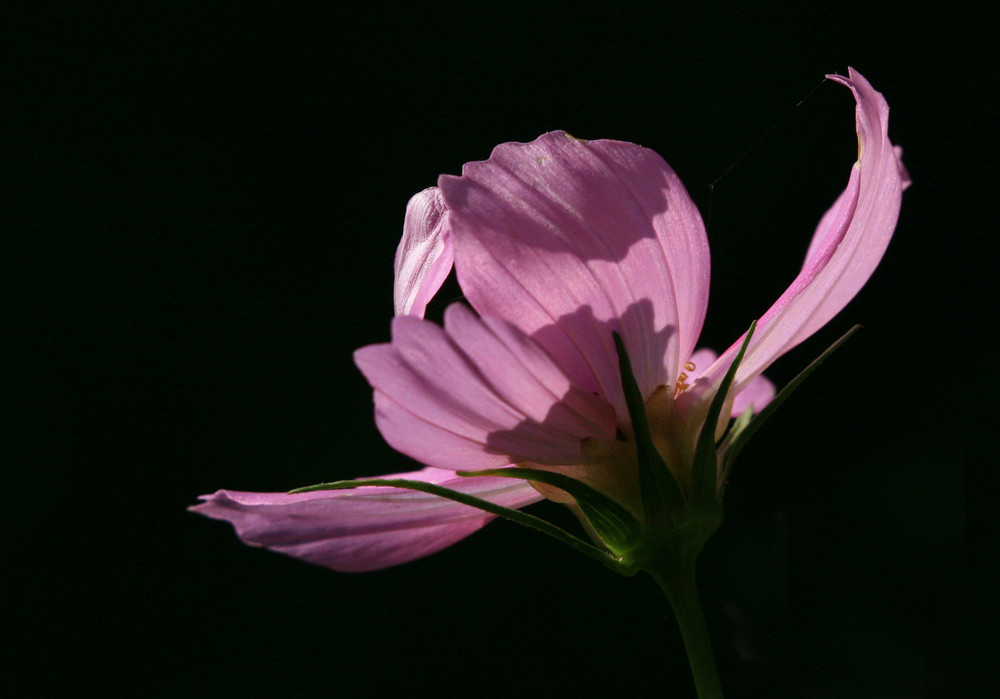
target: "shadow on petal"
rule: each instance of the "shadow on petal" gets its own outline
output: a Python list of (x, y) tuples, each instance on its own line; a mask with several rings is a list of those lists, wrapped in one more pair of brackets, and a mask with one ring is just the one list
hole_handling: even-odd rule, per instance
[(537, 330), (531, 337), (544, 347), (558, 346), (572, 335), (590, 338), (590, 345), (579, 347), (570, 344), (559, 356), (559, 362), (564, 371), (614, 407), (620, 423), (628, 423), (628, 413), (622, 390), (618, 358), (613, 339), (613, 333), (617, 332), (623, 337), (640, 390), (647, 399), (660, 385), (673, 385), (677, 378), (678, 360), (674, 358), (676, 351), (676, 331), (673, 325), (658, 327), (653, 303), (645, 298), (628, 306), (620, 316), (609, 320), (596, 319), (591, 306), (583, 306), (558, 318), (555, 323)]

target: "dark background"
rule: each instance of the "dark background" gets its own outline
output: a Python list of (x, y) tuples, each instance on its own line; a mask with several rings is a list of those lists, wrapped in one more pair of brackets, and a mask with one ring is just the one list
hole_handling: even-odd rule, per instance
[[(370, 390), (350, 359), (354, 348), (388, 339), (393, 258), (408, 197), (503, 143), (562, 128), (580, 137), (626, 139), (655, 149), (675, 168), (708, 220), (713, 257), (712, 297), (702, 344), (722, 350), (768, 307), (795, 275), (818, 218), (845, 185), (856, 151), (851, 93), (822, 77), (855, 66), (892, 106), (890, 131), (912, 175), (895, 238), (874, 278), (838, 318), (767, 372), (780, 386), (856, 322), (865, 328), (802, 388), (742, 455), (728, 495), (727, 522), (702, 555), (701, 586), (725, 687), (731, 697), (950, 697), (973, 691), (993, 633), (974, 595), (982, 586), (970, 569), (989, 556), (966, 539), (966, 514), (989, 501), (978, 481), (965, 493), (979, 413), (969, 402), (989, 372), (980, 332), (992, 289), (995, 134), (987, 116), (996, 83), (977, 19), (953, 5), (946, 16), (868, 6), (778, 8), (598, 5), (389, 8), (373, 2), (351, 10), (279, 9), (248, 3), (38, 10), (5, 23), (3, 112), (15, 125), (4, 129), (4, 279), (2, 445), (7, 497), (5, 627), (17, 643), (6, 685), (13, 695), (111, 691), (176, 696), (298, 695), (371, 696), (571, 696), (594, 690), (617, 696), (693, 696), (686, 663), (669, 607), (649, 578), (620, 579), (557, 543), (503, 521), (434, 557), (372, 575), (341, 575), (237, 543), (229, 527), (184, 512), (198, 495), (220, 489), (278, 491), (327, 480), (408, 470), (413, 464), (387, 447), (373, 425)], [(558, 507), (540, 505), (535, 513), (573, 525)], [(969, 640), (963, 626), (972, 617), (981, 632)]]

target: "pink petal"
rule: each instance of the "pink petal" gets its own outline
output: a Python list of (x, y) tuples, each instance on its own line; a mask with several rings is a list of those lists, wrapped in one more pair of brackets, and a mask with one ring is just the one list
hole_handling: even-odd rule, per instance
[(355, 353), (355, 361), (375, 390), (376, 422), (385, 439), (393, 448), (423, 463), (440, 468), (473, 470), (526, 461), (550, 464), (573, 464), (582, 461), (580, 440), (593, 436), (609, 439), (615, 435), (615, 413), (607, 403), (577, 387), (539, 346), (511, 325), (498, 319), (480, 319), (459, 303), (447, 308), (444, 329), (430, 322), (410, 317), (398, 317), (393, 322), (393, 343), (364, 347)]
[(438, 187), (431, 187), (413, 196), (408, 203), (404, 220), (403, 235), (396, 253), (395, 264), (394, 302), (396, 315), (413, 315), (423, 317), (427, 304), (440, 288), (450, 272), (453, 264), (453, 254), (447, 228), (447, 211)]
[[(201, 496), (203, 503), (189, 508), (193, 512), (232, 523), (239, 537), (247, 544), (266, 548), (343, 572), (370, 571), (401, 564), (428, 555), (453, 544), (484, 526), (495, 517), (478, 509), (436, 496), (408, 490), (392, 488), (365, 487), (346, 491), (318, 491), (293, 495), (282, 493), (253, 493), (221, 490), (211, 495)], [(383, 478), (403, 478), (434, 483), (513, 509), (520, 508), (542, 499), (536, 490), (523, 481), (503, 478), (463, 478), (446, 471), (430, 468), (419, 472), (390, 475)]]
[[(867, 281), (880, 261), (891, 239), (899, 213), (902, 192), (910, 180), (887, 136), (888, 107), (883, 97), (857, 72), (850, 68), (849, 77), (829, 76), (833, 80), (851, 88), (857, 102), (856, 117), (860, 156), (852, 169), (847, 188), (821, 220), (810, 246), (803, 269), (785, 292), (761, 318), (736, 377), (734, 389), (741, 390), (777, 358), (808, 337), (825, 324), (853, 298)], [(742, 337), (707, 371), (694, 396), (703, 395), (721, 379), (742, 344)]]
[[(763, 375), (759, 375), (746, 384), (735, 396), (731, 413), (731, 417), (736, 418), (749, 407), (753, 407), (755, 413), (759, 413), (776, 395), (776, 389), (773, 383)], [(716, 361), (717, 357), (716, 353), (710, 349), (702, 348), (693, 353), (685, 367), (686, 383), (691, 384), (698, 379), (700, 375)]]
[(752, 407), (755, 414), (758, 413), (772, 401), (776, 394), (776, 386), (763, 375), (758, 375), (745, 384), (743, 388), (736, 394), (731, 412), (733, 419), (741, 414), (748, 408)]
[[(842, 200), (849, 194), (849, 190), (842, 193), (834, 204), (823, 216), (813, 236), (803, 264), (803, 271), (811, 265), (826, 243), (832, 230), (838, 225), (837, 216), (842, 210)], [(893, 150), (896, 156), (901, 182), (902, 191), (906, 189), (912, 184), (908, 173), (902, 162), (902, 148), (894, 145)]]
[(497, 147), (487, 161), (466, 164), (461, 177), (442, 176), (438, 182), (448, 209), (459, 283), (479, 315), (504, 318), (538, 341), (582, 388), (599, 394), (614, 405), (621, 418), (627, 419), (612, 331), (622, 333), (641, 390), (648, 396), (658, 386), (675, 382), (680, 361), (692, 351), (704, 319), (709, 285), (709, 252), (701, 217), (675, 174), (656, 153), (636, 145), (610, 140), (583, 141), (555, 131), (527, 144), (509, 143)]

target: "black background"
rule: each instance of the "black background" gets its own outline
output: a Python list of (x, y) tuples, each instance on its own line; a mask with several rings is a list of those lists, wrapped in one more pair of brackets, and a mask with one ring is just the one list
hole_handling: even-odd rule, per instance
[[(506, 141), (528, 141), (548, 130), (637, 142), (658, 151), (679, 173), (708, 221), (713, 258), (712, 296), (702, 344), (723, 350), (775, 299), (795, 275), (818, 218), (843, 188), (856, 154), (851, 93), (822, 77), (855, 66), (888, 98), (892, 141), (902, 145), (912, 179), (893, 243), (871, 282), (833, 322), (767, 372), (780, 386), (855, 322), (866, 327), (803, 387), (743, 454), (728, 494), (727, 522), (702, 555), (701, 588), (725, 687), (731, 697), (938, 697), (971, 692), (990, 632), (966, 639), (964, 622), (981, 614), (967, 568), (986, 555), (967, 548), (965, 513), (988, 499), (976, 481), (966, 501), (966, 467), (975, 460), (972, 397), (989, 375), (980, 332), (991, 292), (994, 133), (987, 117), (996, 85), (976, 18), (952, 6), (946, 17), (906, 10), (801, 5), (797, 10), (740, 6), (498, 5), (471, 10), (436, 5), (318, 9), (248, 3), (42, 9), (5, 24), (3, 112), (15, 122), (4, 130), (4, 299), (2, 423), (8, 545), (4, 626), (17, 642), (7, 685), (12, 694), (105, 691), (181, 696), (294, 695), (571, 696), (591, 690), (617, 696), (693, 696), (680, 639), (665, 600), (648, 578), (620, 579), (566, 548), (513, 524), (497, 523), (444, 553), (395, 569), (365, 575), (341, 575), (237, 543), (229, 527), (185, 512), (197, 495), (223, 489), (278, 491), (322, 481), (406, 470), (414, 465), (387, 447), (373, 425), (370, 390), (350, 360), (354, 348), (388, 339), (393, 257), (408, 197)], [(535, 513), (573, 525), (556, 506), (540, 505)], [(432, 316), (460, 292), (450, 288)]]

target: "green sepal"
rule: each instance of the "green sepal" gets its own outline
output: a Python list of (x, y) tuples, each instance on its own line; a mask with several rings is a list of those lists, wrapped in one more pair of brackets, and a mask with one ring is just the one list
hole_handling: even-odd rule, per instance
[(862, 326), (856, 324), (814, 360), (778, 393), (765, 408), (755, 415), (749, 422), (737, 429), (743, 414), (733, 426), (720, 447), (723, 478), (727, 479), (731, 466), (739, 452), (763, 424), (800, 384), (834, 352)]
[(466, 472), (458, 471), (458, 475), (467, 477), (486, 476), (495, 476), (521, 479), (543, 483), (562, 489), (572, 496), (595, 532), (610, 550), (617, 555), (625, 554), (634, 546), (640, 532), (640, 524), (628, 510), (607, 496), (585, 483), (564, 474), (541, 470), (516, 467)]
[(748, 407), (734, 419), (727, 432), (724, 439), (718, 446), (718, 453), (725, 455), (725, 449), (735, 441), (751, 423), (755, 415), (753, 405)]
[(461, 503), (526, 526), (549, 535), (576, 550), (598, 561), (619, 574), (630, 575), (635, 571), (622, 564), (618, 556), (598, 548), (584, 541), (555, 525), (538, 517), (513, 509), (504, 507), (479, 498), (431, 483), (404, 479), (361, 479), (331, 482), (290, 490), (289, 495), (324, 490), (344, 490), (362, 487), (391, 487), (423, 492)]
[(619, 361), (619, 365), (624, 395), (636, 440), (639, 484), (644, 517), (647, 521), (661, 518), (672, 509), (682, 507), (684, 503), (683, 494), (678, 484), (653, 443), (645, 410), (645, 404), (632, 370), (622, 337), (615, 331), (613, 335)]
[(718, 488), (719, 466), (715, 437), (715, 431), (725, 402), (737, 371), (756, 328), (756, 319), (750, 325), (740, 349), (725, 375), (712, 401), (706, 418), (699, 435), (692, 468), (691, 485), (691, 502), (696, 505), (710, 505), (718, 502), (719, 494)]

